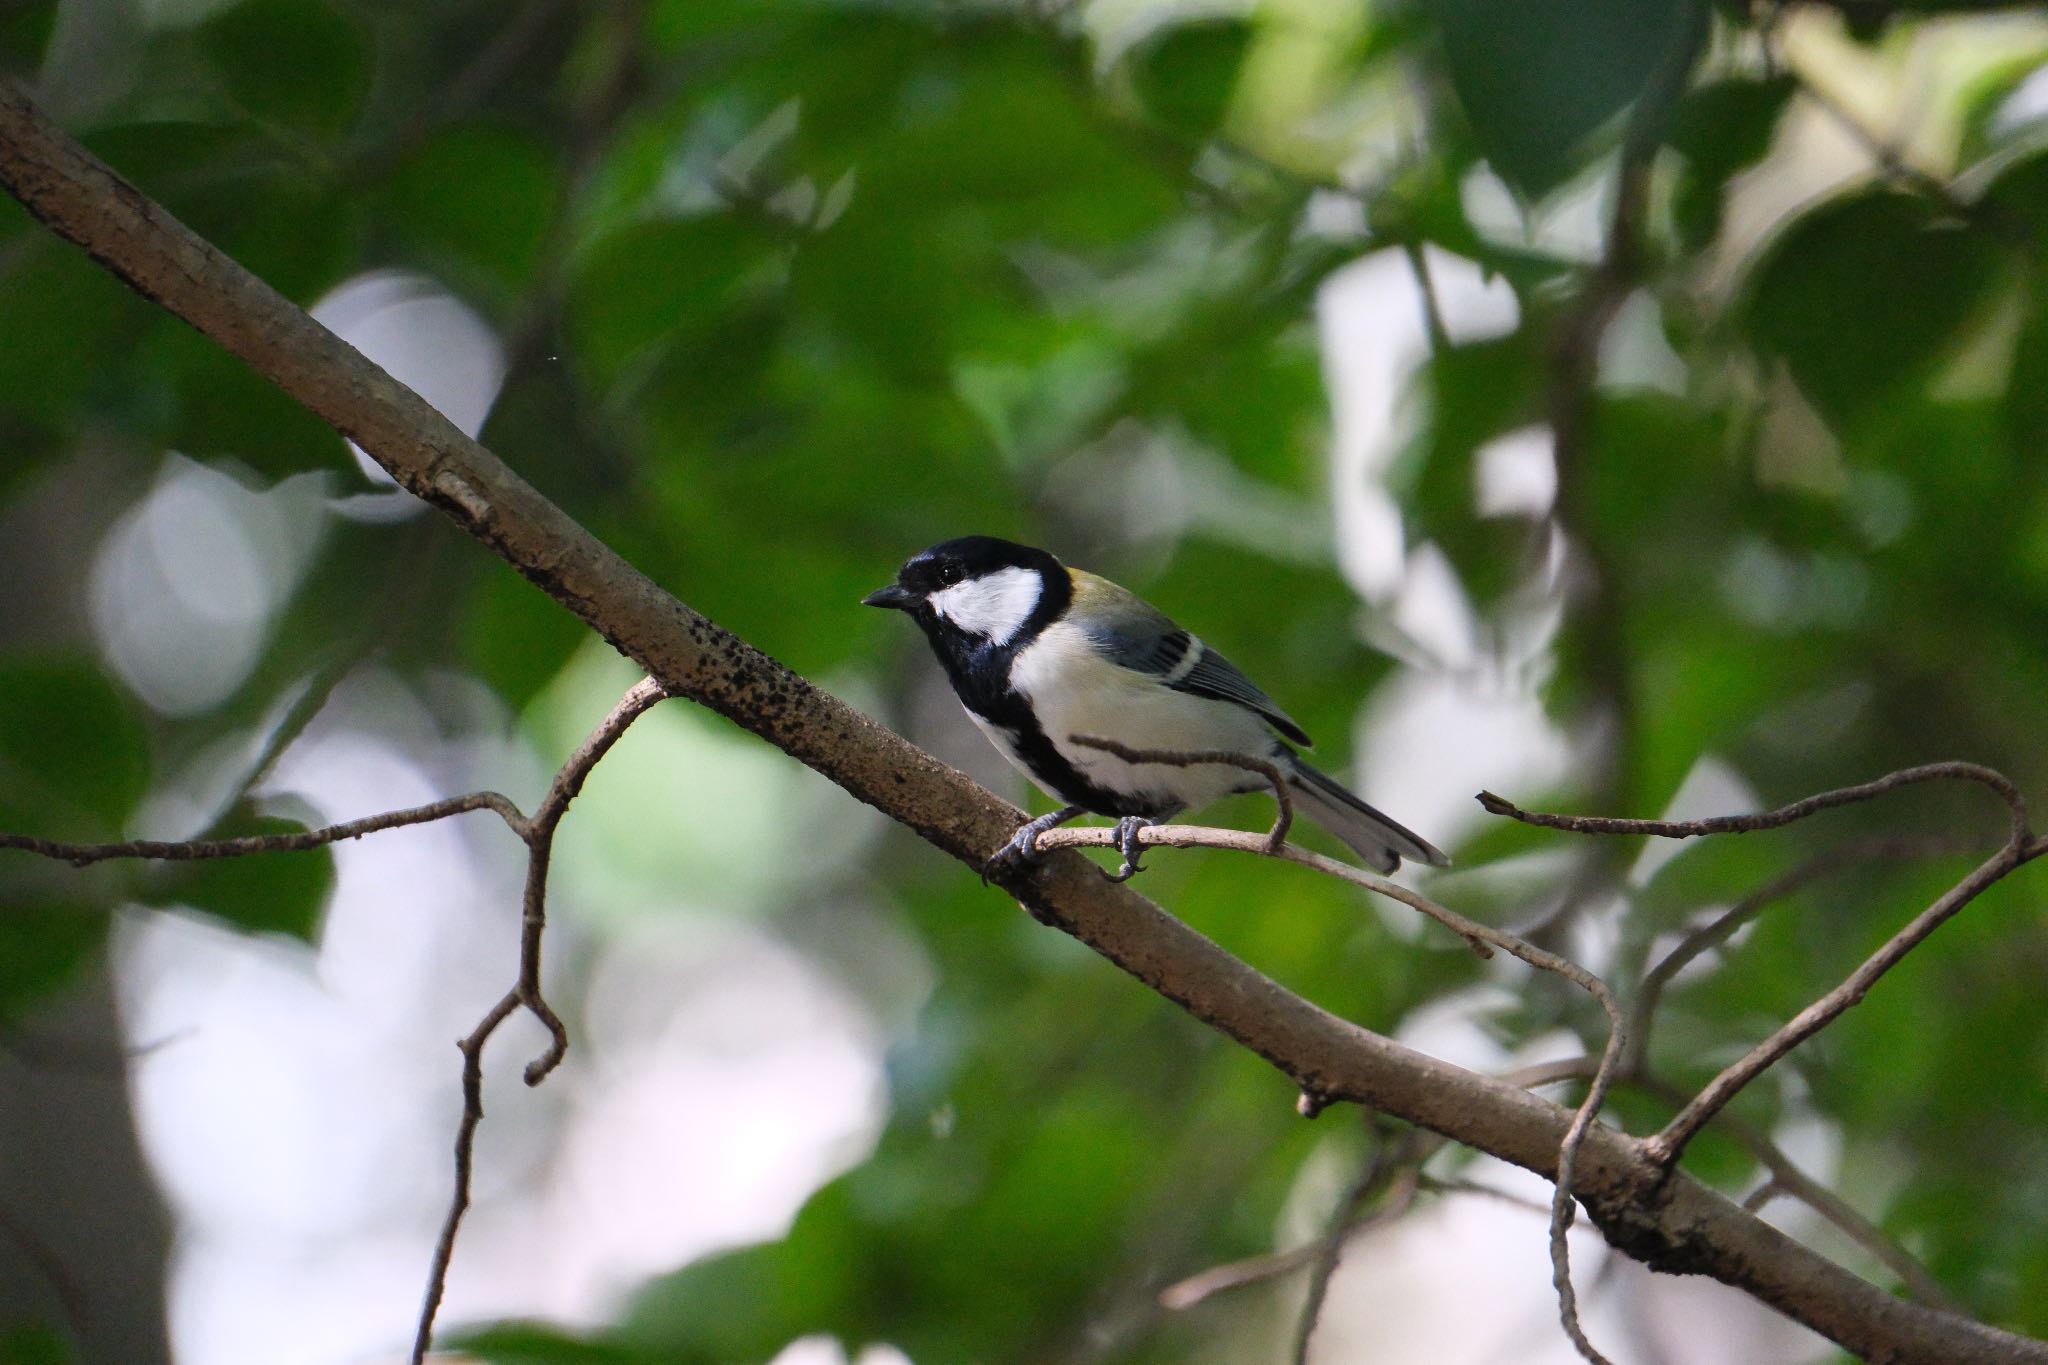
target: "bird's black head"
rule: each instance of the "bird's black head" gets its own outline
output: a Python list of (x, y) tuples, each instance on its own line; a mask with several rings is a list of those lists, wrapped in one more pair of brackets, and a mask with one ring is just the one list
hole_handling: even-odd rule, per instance
[(906, 611), (923, 629), (944, 656), (949, 646), (1008, 645), (1028, 639), (1065, 609), (1072, 596), (1072, 583), (1063, 565), (1046, 551), (987, 536), (970, 536), (939, 543), (911, 557), (900, 569), (895, 582), (863, 598), (866, 605)]

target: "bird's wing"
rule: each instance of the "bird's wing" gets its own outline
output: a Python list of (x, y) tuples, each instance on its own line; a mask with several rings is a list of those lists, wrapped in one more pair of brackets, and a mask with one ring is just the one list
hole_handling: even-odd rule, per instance
[(1139, 597), (1107, 580), (1081, 570), (1070, 570), (1084, 628), (1105, 657), (1119, 666), (1157, 678), (1165, 686), (1185, 693), (1236, 703), (1255, 711), (1290, 741), (1307, 746), (1313, 743), (1297, 722), (1232, 663)]

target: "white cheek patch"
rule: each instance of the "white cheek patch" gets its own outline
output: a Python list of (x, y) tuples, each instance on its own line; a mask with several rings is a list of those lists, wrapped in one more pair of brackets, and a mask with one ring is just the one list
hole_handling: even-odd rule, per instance
[(1006, 642), (1018, 632), (1037, 606), (1042, 590), (1042, 580), (1035, 570), (1012, 567), (954, 585), (930, 595), (927, 601), (937, 615), (964, 632), (984, 636), (998, 644)]

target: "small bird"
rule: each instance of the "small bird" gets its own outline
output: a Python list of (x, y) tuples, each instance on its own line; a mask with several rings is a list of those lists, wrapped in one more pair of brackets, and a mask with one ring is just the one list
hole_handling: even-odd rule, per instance
[(1087, 811), (1115, 818), (1121, 882), (1138, 870), (1138, 830), (1235, 793), (1268, 787), (1262, 775), (1233, 765), (1133, 763), (1075, 742), (1075, 736), (1104, 738), (1138, 750), (1223, 751), (1269, 760), (1285, 774), (1293, 802), (1381, 872), (1393, 872), (1403, 857), (1442, 867), (1450, 861), (1443, 853), (1301, 759), (1292, 746), (1312, 744), (1303, 729), (1234, 665), (1135, 594), (1093, 573), (1069, 568), (1046, 551), (987, 536), (970, 536), (937, 544), (908, 559), (893, 582), (861, 599), (865, 605), (905, 611), (923, 630), (969, 716), (1007, 758), (1065, 806), (1026, 823), (990, 863), (1034, 857), (1040, 834)]

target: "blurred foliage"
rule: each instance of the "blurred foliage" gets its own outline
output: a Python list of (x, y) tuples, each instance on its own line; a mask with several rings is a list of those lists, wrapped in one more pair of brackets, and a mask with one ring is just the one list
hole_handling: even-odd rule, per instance
[[(1097, 6), (885, 0), (444, 0), (412, 7), (330, 0), (158, 4), (80, 53), (52, 3), (0, 3), (0, 67), (42, 79), (44, 97), (119, 171), (301, 304), (372, 268), (420, 271), (454, 292), (505, 340), (509, 373), (483, 437), (543, 490), (696, 608), (811, 675), (924, 676), (916, 642), (853, 603), (912, 548), (972, 529), (1030, 538), (1134, 583), (1252, 668), (1335, 751), (1390, 665), (1363, 641), (1391, 630), (1327, 547), (1332, 361), (1315, 310), (1336, 273), (1381, 250), (1463, 262), (1513, 292), (1516, 322), (1499, 335), (1446, 326), (1410, 383), (1411, 429), (1389, 475), (1411, 538), (1448, 556), (1481, 640), (1509, 640), (1561, 605), (1564, 633), (1527, 660), (1438, 661), (1476, 686), (1519, 668), (1582, 755), (1561, 791), (1508, 794), (1654, 815), (1709, 756), (1772, 802), (1937, 757), (1977, 758), (2048, 794), (2048, 233), (2048, 122), (2014, 102), (2043, 79), (2048, 29), (1989, 4), (1842, 5), (1849, 15), (1682, 0)], [(1169, 1316), (1152, 1299), (1162, 1282), (1272, 1245), (1276, 1220), (1310, 1157), (1353, 1142), (1342, 1124), (1302, 1125), (1272, 1071), (1082, 954), (1067, 952), (899, 836), (860, 883), (904, 914), (935, 967), (937, 990), (891, 1059), (891, 1118), (873, 1154), (815, 1194), (784, 1238), (675, 1268), (599, 1334), (506, 1324), (469, 1341), (496, 1362), (765, 1361), (806, 1333), (899, 1344), (917, 1363), (1194, 1360), (1230, 1321), (1284, 1312), (1286, 1296), (1250, 1291)], [(0, 827), (83, 840), (127, 830), (146, 794), (222, 744), (260, 743), (315, 669), (471, 674), (516, 710), (541, 693), (585, 635), (560, 609), (436, 522), (333, 524), (229, 697), (195, 714), (156, 714), (94, 650), (84, 563), (120, 506), (62, 496), (88, 475), (139, 496), (173, 448), (263, 486), (308, 470), (363, 489), (337, 437), (7, 204), (0, 211), (0, 525), (59, 537), (35, 560), (0, 549), (21, 606), (0, 618)], [(2048, 939), (2023, 873), (1942, 933), (1788, 1067), (1845, 1141), (1846, 1167), (1903, 1173), (1876, 1217), (1986, 1320), (2048, 1335), (2048, 1009)], [(1318, 1003), (1382, 1031), (1486, 972), (1436, 935), (1405, 939), (1339, 888), (1239, 860), (1155, 859), (1146, 892)], [(1863, 869), (1805, 888), (1671, 990), (1651, 1061), (1688, 1084), (1831, 984), (1958, 873), (1942, 862)], [(94, 952), (119, 905), (192, 905), (252, 931), (313, 936), (332, 865), (299, 855), (156, 871), (10, 864), (0, 888), (0, 1021), (21, 1018)], [(1545, 577), (1543, 518), (1481, 513), (1486, 449), (1555, 412), (1558, 350), (1593, 276), (1601, 221), (1625, 140), (1657, 148), (1625, 291), (1645, 322), (1598, 364), (1586, 435), (1556, 468), (1571, 572)], [(1971, 796), (1922, 794), (1677, 858), (1621, 892), (1618, 970), (1639, 970), (1679, 927), (1837, 842), (1883, 832), (1993, 829)], [(1506, 826), (1475, 833), (1444, 896), (1523, 924), (1580, 882), (1576, 859), (1514, 861), (1562, 841)], [(1843, 151), (1833, 74), (1900, 83), (1912, 62), (1927, 135)], [(1562, 1026), (1599, 1045), (1596, 1013), (1541, 980), (1481, 1022), (1506, 1050)], [(1691, 1162), (1733, 1192), (1757, 1181), (1748, 1155), (1709, 1136)], [(276, 817), (230, 800), (205, 823), (225, 835)], [(1736, 1107), (1765, 1121), (1796, 1098), (1768, 1081)], [(1973, 23), (2008, 25), (2004, 44), (1942, 44)], [(33, 1328), (5, 1338), (14, 1359), (51, 1358)], [(1672, 363), (1652, 382), (1624, 362), (1655, 351)], [(1662, 1111), (1624, 1094), (1627, 1121), (1654, 1124)]]

